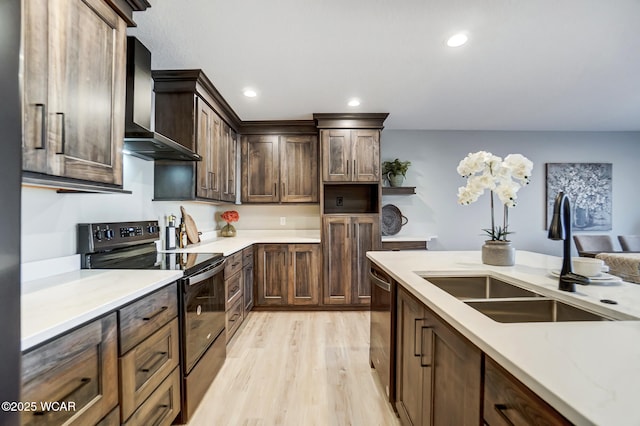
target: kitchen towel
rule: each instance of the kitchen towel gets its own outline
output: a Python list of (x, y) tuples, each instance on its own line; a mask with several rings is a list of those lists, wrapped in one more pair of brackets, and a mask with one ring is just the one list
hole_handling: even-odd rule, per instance
[(640, 253), (600, 253), (595, 257), (602, 260), (610, 267), (609, 273), (620, 277), (627, 282), (640, 283)]

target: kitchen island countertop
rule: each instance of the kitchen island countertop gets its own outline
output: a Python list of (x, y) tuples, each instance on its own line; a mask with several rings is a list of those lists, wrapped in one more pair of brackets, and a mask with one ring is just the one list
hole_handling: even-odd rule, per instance
[[(634, 320), (640, 317), (640, 286), (626, 282), (585, 286), (577, 286), (576, 294), (557, 291), (558, 280), (548, 272), (560, 267), (562, 258), (523, 251), (517, 251), (515, 267), (501, 267), (482, 264), (480, 252), (417, 251), (413, 252), (368, 252), (367, 256), (415, 296), (478, 347), (574, 423), (600, 425), (639, 425), (640, 419), (637, 398), (640, 393), (640, 321)], [(617, 318), (623, 321), (539, 323), (499, 323), (494, 321), (423, 279), (420, 275), (471, 275), (487, 274), (510, 281), (540, 293)], [(619, 303), (614, 306), (600, 303), (600, 299), (613, 299)]]

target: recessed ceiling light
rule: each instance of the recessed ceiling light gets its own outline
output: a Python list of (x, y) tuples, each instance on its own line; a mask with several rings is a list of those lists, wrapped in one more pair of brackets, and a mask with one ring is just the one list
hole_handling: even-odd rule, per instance
[(458, 33), (450, 37), (447, 41), (447, 46), (452, 47), (458, 47), (464, 45), (468, 40), (468, 38), (466, 34), (462, 33)]
[(352, 107), (355, 107), (360, 105), (360, 101), (357, 99), (352, 99), (348, 101), (348, 105)]
[(244, 95), (244, 96), (252, 98), (257, 96), (257, 93), (252, 89), (244, 89), (243, 93)]

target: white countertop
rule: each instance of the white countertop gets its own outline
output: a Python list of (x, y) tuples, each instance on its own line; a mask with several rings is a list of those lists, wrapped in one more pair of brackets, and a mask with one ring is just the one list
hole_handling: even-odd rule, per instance
[[(21, 306), (21, 350), (25, 351), (41, 343), (124, 305), (182, 277), (182, 271), (144, 270), (79, 270), (79, 255), (36, 262), (23, 265), (23, 277), (29, 280), (22, 283)], [(225, 238), (221, 237), (189, 246), (176, 252), (222, 253), (227, 256), (256, 243), (320, 243), (320, 230), (257, 230), (255, 231), (238, 231), (238, 237)], [(45, 272), (56, 271), (52, 276), (42, 277)]]
[(254, 244), (264, 244), (273, 243), (277, 244), (320, 243), (320, 230), (285, 230), (281, 231), (273, 230), (239, 230), (236, 237), (218, 237), (214, 239), (203, 241), (199, 243), (188, 245), (185, 249), (167, 250), (162, 251), (169, 252), (208, 253), (222, 253), (225, 257)]
[(437, 238), (437, 236), (426, 236), (404, 235), (398, 235), (384, 236), (380, 237), (382, 242), (406, 242), (425, 241), (429, 242), (430, 241)]
[(182, 271), (142, 270), (77, 270), (23, 283), (21, 299), (21, 349), (24, 351), (51, 338), (111, 311), (182, 277)]
[[(637, 400), (640, 395), (640, 321), (532, 323), (507, 324), (494, 321), (423, 279), (418, 274), (446, 275), (455, 274), (488, 274), (514, 282), (541, 293), (585, 307), (598, 310), (607, 315), (625, 319), (640, 318), (640, 285), (625, 283), (578, 286), (575, 294), (558, 291), (558, 279), (551, 276), (548, 271), (560, 268), (561, 258), (523, 251), (516, 253), (516, 266), (502, 267), (481, 264), (480, 252), (406, 251), (402, 252), (368, 252), (367, 256), (387, 272), (414, 295), (476, 345), (575, 424), (612, 425), (640, 425), (640, 411)], [(618, 301), (619, 305), (605, 305), (599, 301), (606, 298)]]

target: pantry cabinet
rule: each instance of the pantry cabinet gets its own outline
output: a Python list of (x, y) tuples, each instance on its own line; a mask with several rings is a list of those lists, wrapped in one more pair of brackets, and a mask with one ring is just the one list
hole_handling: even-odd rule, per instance
[(110, 186), (122, 186), (122, 149), (124, 136), (126, 59), (126, 23), (105, 0), (23, 0), (24, 27), (23, 32), (23, 169), (27, 183), (37, 178), (44, 182), (48, 176), (68, 178)]
[(370, 303), (370, 288), (367, 265), (366, 252), (379, 249), (380, 245), (379, 214), (334, 214), (324, 215), (322, 232), (324, 267), (324, 304), (331, 305), (366, 305)]
[(251, 203), (313, 203), (318, 202), (318, 187), (317, 162), (318, 156), (317, 137), (313, 135), (283, 135), (271, 134), (259, 135), (243, 135), (241, 145), (242, 191), (241, 196), (242, 202)]
[(450, 327), (443, 320), (400, 286), (397, 293), (396, 374), (396, 408), (404, 425), (424, 425), (481, 424), (482, 355), (481, 351)]
[(320, 248), (318, 244), (258, 244), (256, 252), (257, 257), (256, 270), (257, 306), (317, 306), (319, 302), (319, 292)]

